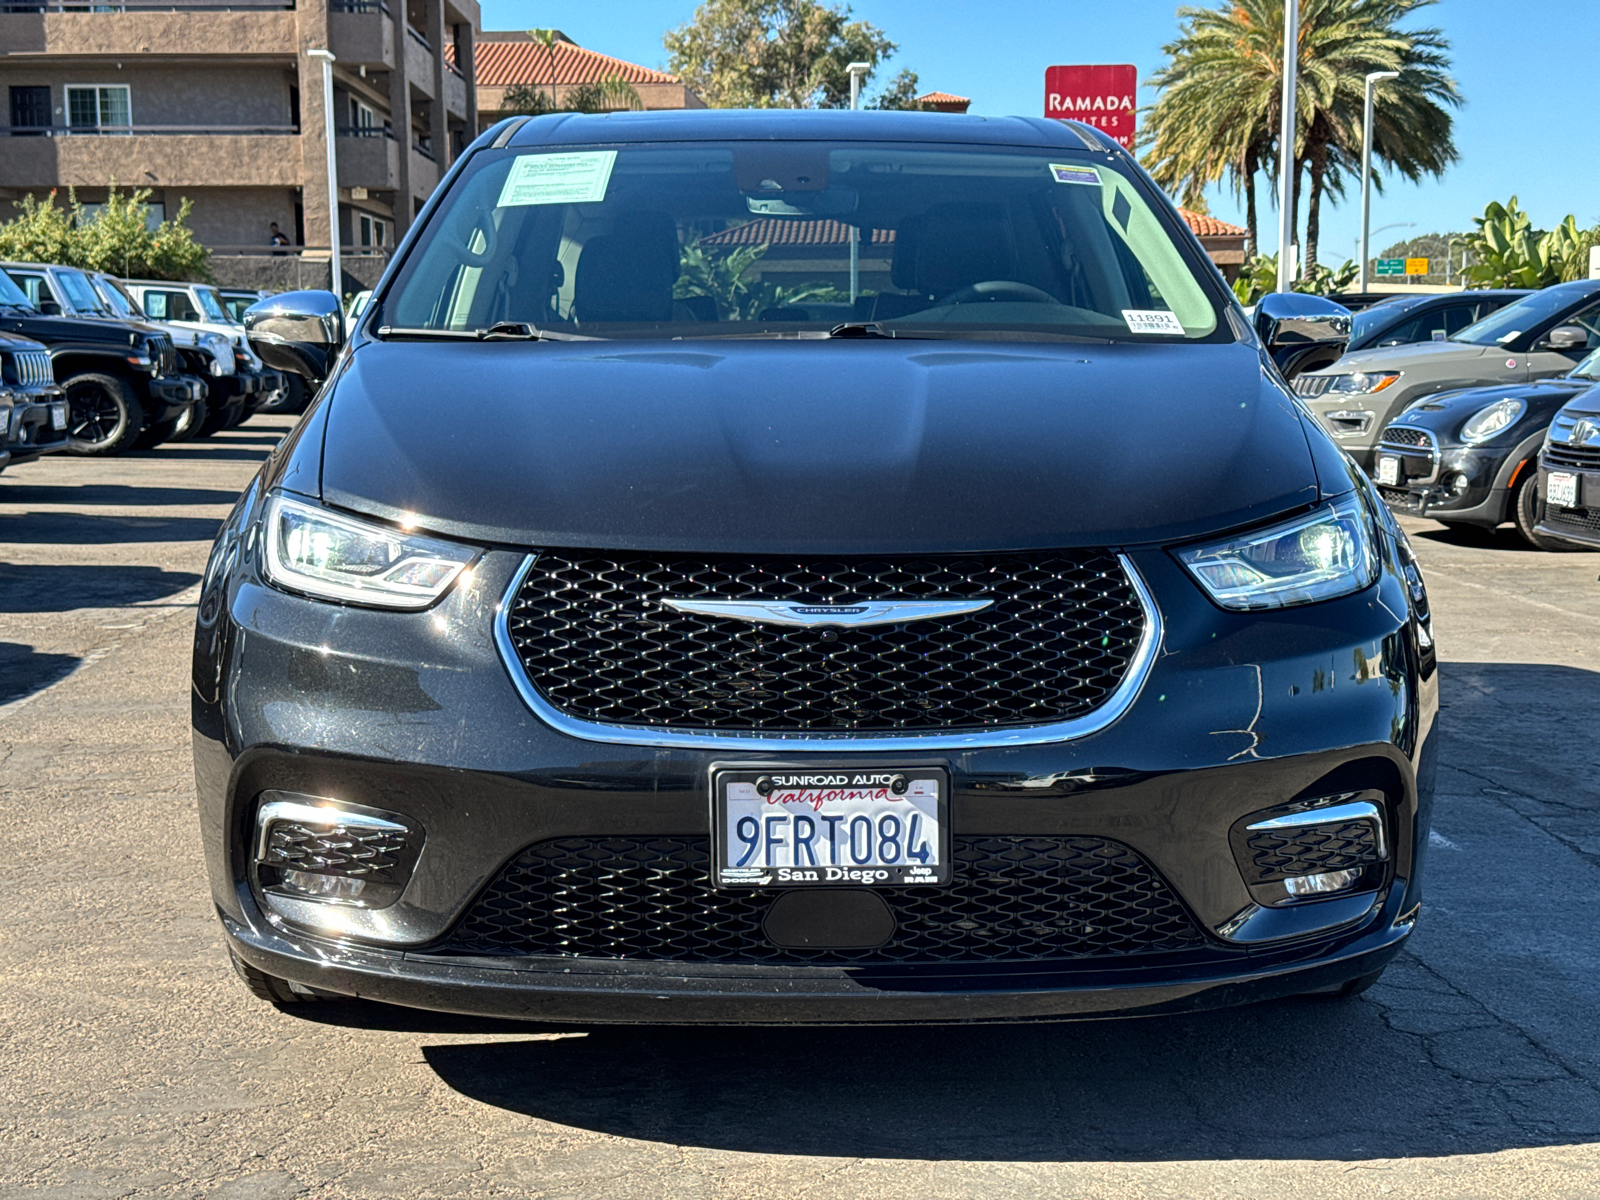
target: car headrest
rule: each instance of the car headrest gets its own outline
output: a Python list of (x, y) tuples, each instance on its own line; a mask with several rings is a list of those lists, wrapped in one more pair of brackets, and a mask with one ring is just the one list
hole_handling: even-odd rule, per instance
[(592, 237), (584, 244), (576, 269), (573, 309), (578, 322), (635, 321), (671, 321), (673, 313), (673, 286), (681, 269), (676, 225), (670, 215), (658, 212), (620, 213), (614, 219), (611, 233)]
[(923, 214), (900, 222), (891, 269), (891, 282), (904, 290), (939, 297), (983, 281), (1015, 278), (1016, 259), (1008, 213), (1003, 205), (983, 203), (950, 203), (935, 206)]

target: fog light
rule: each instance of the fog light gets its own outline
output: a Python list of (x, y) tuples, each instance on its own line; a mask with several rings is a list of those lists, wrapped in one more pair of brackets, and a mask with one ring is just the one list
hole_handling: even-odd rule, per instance
[(255, 859), (257, 880), (267, 895), (379, 909), (396, 902), (416, 866), (423, 839), (421, 830), (401, 815), (338, 801), (275, 791), (262, 794), (256, 822)]
[(1347, 869), (1337, 871), (1291, 877), (1282, 881), (1285, 889), (1290, 895), (1296, 897), (1328, 894), (1346, 889), (1358, 882), (1364, 872), (1359, 869)]
[(1464, 474), (1456, 473), (1450, 476), (1448, 483), (1449, 488), (1452, 494), (1459, 497), (1467, 492), (1470, 486), (1468, 478)]

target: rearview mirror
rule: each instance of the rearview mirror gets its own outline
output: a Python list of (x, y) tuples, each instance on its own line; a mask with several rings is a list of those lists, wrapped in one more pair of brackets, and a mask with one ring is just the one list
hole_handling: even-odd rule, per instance
[(1256, 306), (1254, 327), (1286, 380), (1291, 382), (1298, 374), (1330, 365), (1342, 355), (1350, 337), (1352, 318), (1349, 309), (1323, 297), (1298, 293), (1273, 293), (1264, 296)]
[(1536, 348), (1562, 352), (1586, 349), (1588, 340), (1588, 332), (1583, 327), (1572, 325), (1562, 325), (1554, 328), (1541, 340)]
[(266, 365), (302, 376), (311, 384), (320, 384), (327, 376), (344, 340), (344, 322), (339, 301), (331, 291), (307, 290), (276, 295), (250, 306), (243, 315), (243, 324), (251, 347)]

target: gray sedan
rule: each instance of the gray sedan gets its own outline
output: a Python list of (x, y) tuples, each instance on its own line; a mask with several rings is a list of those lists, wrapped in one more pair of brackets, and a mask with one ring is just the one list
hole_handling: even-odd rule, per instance
[(1600, 347), (1600, 279), (1554, 285), (1488, 315), (1447, 340), (1383, 348), (1347, 355), (1329, 367), (1299, 375), (1293, 387), (1343, 447), (1364, 469), (1371, 470), (1380, 433), (1394, 418), (1417, 401), (1440, 392), (1499, 384), (1519, 384), (1568, 372), (1589, 351)]

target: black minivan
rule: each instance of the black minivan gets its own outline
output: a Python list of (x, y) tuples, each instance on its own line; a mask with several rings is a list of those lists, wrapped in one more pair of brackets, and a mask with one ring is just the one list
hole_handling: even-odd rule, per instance
[(218, 538), (201, 588), (193, 667), (194, 757), (212, 892), (237, 969), (257, 996), (285, 1004), (342, 994), (447, 1011), (577, 1021), (829, 1023), (1033, 1019), (1162, 1012), (1369, 986), (1414, 927), (1431, 800), (1438, 683), (1425, 589), (1408, 545), (1372, 488), (1288, 390), (1283, 373), (1348, 338), (1349, 313), (1316, 297), (1268, 297), (1252, 326), (1169, 202), (1121, 147), (1080, 123), (924, 114), (718, 111), (511, 118), (482, 135), (445, 178), (349, 333), (332, 294), (291, 292), (252, 307), (245, 322), (263, 359), (325, 382), (311, 408), (246, 491)]

